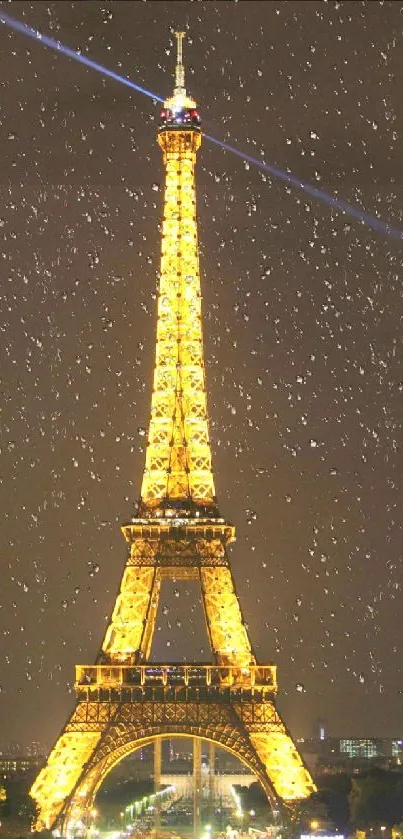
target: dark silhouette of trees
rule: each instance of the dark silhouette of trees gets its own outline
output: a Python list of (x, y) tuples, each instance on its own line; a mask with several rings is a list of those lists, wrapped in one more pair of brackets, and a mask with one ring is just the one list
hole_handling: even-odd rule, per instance
[(402, 821), (403, 817), (403, 773), (386, 771), (378, 768), (373, 768), (369, 772), (352, 778), (352, 784), (349, 796), (350, 816), (351, 822), (354, 827), (363, 828), (369, 824), (382, 824), (386, 827), (390, 827)]
[(350, 824), (350, 815), (349, 796), (351, 789), (351, 776), (342, 772), (341, 774), (330, 775), (320, 782), (317, 797), (326, 805), (329, 817), (337, 829), (342, 832), (346, 832)]
[[(283, 813), (283, 824), (290, 836), (298, 827), (306, 831), (312, 821), (317, 821), (322, 829), (329, 830), (333, 827), (344, 834), (357, 828), (366, 829), (378, 826), (381, 835), (380, 826), (388, 828), (403, 822), (403, 772), (385, 770), (374, 767), (355, 776), (345, 773), (323, 776), (318, 780), (318, 791), (292, 809)], [(241, 797), (242, 805), (245, 810), (263, 808), (268, 803), (265, 794), (257, 782), (248, 787), (240, 787), (236, 790)]]

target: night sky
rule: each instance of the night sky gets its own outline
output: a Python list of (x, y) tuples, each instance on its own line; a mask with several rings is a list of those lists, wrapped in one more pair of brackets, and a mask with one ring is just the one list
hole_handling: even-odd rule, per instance
[[(221, 512), (237, 526), (238, 539), (230, 555), (236, 583), (257, 656), (279, 666), (280, 708), (295, 737), (310, 734), (315, 716), (325, 716), (334, 736), (398, 736), (403, 734), (402, 625), (402, 394), (403, 388), (401, 243), (333, 210), (206, 141), (199, 153), (197, 175), (206, 359), (214, 466)], [(139, 493), (151, 396), (164, 170), (156, 138), (159, 105), (0, 24), (1, 262), (1, 470), (0, 747), (36, 739), (50, 747), (73, 704), (74, 664), (94, 662), (119, 585), (127, 551), (118, 525), (129, 518)], [(185, 27), (190, 35), (184, 46), (188, 90), (198, 102), (206, 131), (403, 229), (402, 176), (403, 3), (399, 2), (1, 2), (1, 9), (164, 97), (172, 92), (175, 55), (171, 30)], [(199, 595), (193, 585), (181, 583), (163, 590), (153, 654), (158, 660), (209, 659)]]

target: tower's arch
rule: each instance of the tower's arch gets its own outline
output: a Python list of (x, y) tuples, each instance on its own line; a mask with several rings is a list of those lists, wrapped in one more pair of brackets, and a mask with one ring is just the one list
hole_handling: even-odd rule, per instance
[(109, 774), (119, 763), (131, 754), (155, 743), (156, 739), (183, 738), (198, 738), (203, 742), (212, 743), (226, 751), (238, 759), (254, 775), (261, 785), (272, 807), (279, 804), (274, 788), (267, 776), (263, 766), (259, 767), (252, 749), (249, 754), (237, 747), (233, 737), (234, 732), (228, 731), (222, 732), (212, 731), (201, 734), (198, 727), (192, 726), (186, 731), (168, 731), (161, 733), (159, 726), (151, 726), (144, 736), (139, 738), (129, 732), (123, 732), (120, 742), (115, 743), (88, 771), (86, 775), (77, 786), (65, 811), (62, 826), (62, 835), (69, 835), (69, 822), (78, 818), (82, 812), (90, 812), (94, 805), (96, 795)]

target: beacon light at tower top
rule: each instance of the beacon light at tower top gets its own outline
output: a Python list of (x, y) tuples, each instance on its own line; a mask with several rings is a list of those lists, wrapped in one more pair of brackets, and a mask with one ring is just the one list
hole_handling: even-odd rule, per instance
[[(343, 200), (298, 178), (289, 171), (285, 171), (245, 152), (241, 149), (210, 135), (204, 134), (205, 138), (210, 142), (248, 162), (262, 170), (330, 207), (337, 212), (347, 215), (376, 231), (395, 240), (403, 241), (403, 230), (395, 227), (380, 218), (367, 213), (366, 211)], [(2, 7), (0, 11), (0, 23), (67, 57), (76, 61), (102, 75), (110, 78), (152, 99), (156, 102), (165, 102), (162, 97), (144, 87), (100, 64), (77, 50), (72, 49), (60, 41), (50, 37), (7, 14)], [(168, 102), (173, 100), (164, 100)]]

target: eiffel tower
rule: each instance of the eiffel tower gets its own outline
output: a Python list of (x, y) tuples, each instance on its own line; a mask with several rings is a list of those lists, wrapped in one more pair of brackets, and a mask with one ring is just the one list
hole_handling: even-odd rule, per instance
[[(113, 766), (133, 751), (168, 736), (189, 736), (200, 744), (201, 738), (229, 750), (251, 769), (273, 802), (290, 804), (308, 796), (316, 788), (276, 707), (276, 667), (257, 663), (243, 618), (225, 548), (235, 537), (235, 528), (220, 516), (214, 489), (208, 421), (203, 351), (195, 183), (196, 154), (201, 142), (200, 120), (195, 101), (186, 94), (182, 53), (183, 33), (177, 33), (177, 58), (174, 94), (164, 102), (158, 134), (166, 172), (154, 382), (146, 459), (139, 504), (135, 517), (121, 528), (128, 547), (128, 556), (114, 610), (96, 664), (76, 667), (76, 705), (30, 791), (37, 806), (36, 830), (58, 827), (67, 836), (69, 826), (91, 810), (97, 790)], [(163, 579), (197, 580), (200, 585), (213, 663), (154, 663), (149, 660), (161, 585)]]

